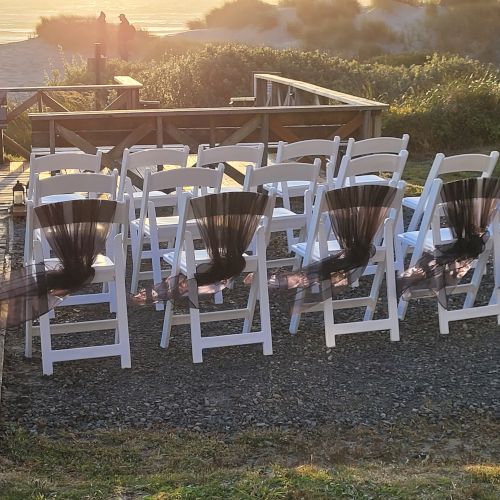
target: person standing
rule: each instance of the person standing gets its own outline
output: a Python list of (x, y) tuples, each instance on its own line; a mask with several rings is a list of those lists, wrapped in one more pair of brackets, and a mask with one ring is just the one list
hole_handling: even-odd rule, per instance
[(97, 42), (101, 44), (101, 54), (106, 57), (107, 47), (107, 28), (106, 15), (102, 10), (99, 16), (96, 21), (96, 28)]
[(120, 14), (119, 19), (120, 19), (120, 23), (118, 27), (118, 47), (120, 58), (128, 62), (130, 55), (130, 50), (132, 41), (135, 35), (135, 29), (130, 23), (124, 14)]

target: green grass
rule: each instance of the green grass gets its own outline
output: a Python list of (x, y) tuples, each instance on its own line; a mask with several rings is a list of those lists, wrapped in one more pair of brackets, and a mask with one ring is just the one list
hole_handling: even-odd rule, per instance
[(307, 433), (274, 431), (249, 431), (233, 436), (213, 434), (129, 430), (82, 435), (62, 434), (55, 437), (31, 436), (19, 429), (13, 428), (4, 433), (0, 463), (0, 495), (1, 499), (88, 498), (140, 498), (165, 499), (228, 498), (251, 499), (314, 498), (413, 498), (494, 499), (500, 496), (500, 466), (493, 461), (498, 454), (499, 424), (485, 420), (479, 423), (476, 418), (472, 429), (465, 432), (452, 422), (432, 426), (416, 421), (411, 425), (376, 430), (366, 427), (352, 429), (322, 428)]

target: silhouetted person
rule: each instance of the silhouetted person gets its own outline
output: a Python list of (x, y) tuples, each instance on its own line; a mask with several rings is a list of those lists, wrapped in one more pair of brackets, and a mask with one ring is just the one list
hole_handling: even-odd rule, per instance
[(105, 12), (101, 11), (99, 16), (96, 21), (97, 42), (101, 44), (101, 54), (106, 57), (107, 47), (107, 25)]
[(135, 35), (135, 29), (129, 22), (124, 14), (120, 14), (119, 18), (120, 20), (120, 24), (118, 28), (118, 47), (120, 58), (126, 61), (129, 61), (131, 43)]

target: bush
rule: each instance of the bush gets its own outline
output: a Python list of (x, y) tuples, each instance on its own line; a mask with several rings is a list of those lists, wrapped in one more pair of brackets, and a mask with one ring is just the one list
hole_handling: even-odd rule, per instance
[(249, 26), (256, 26), (263, 30), (273, 28), (277, 23), (277, 18), (276, 7), (268, 3), (261, 0), (235, 0), (224, 3), (221, 7), (214, 8), (204, 15), (204, 19), (188, 22), (189, 29), (212, 28), (218, 28), (220, 27), (237, 29)]

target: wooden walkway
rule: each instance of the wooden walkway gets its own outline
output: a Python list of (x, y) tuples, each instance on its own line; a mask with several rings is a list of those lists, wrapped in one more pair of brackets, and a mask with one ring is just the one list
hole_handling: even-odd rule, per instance
[[(18, 179), (26, 188), (29, 178), (29, 163), (18, 161), (16, 162), (12, 162), (8, 165), (4, 167), (0, 167), (0, 211), (5, 211), (12, 205), (12, 190)], [(232, 166), (244, 176), (246, 168), (246, 165), (242, 162), (233, 162)], [(238, 186), (238, 183), (228, 176), (224, 174), (223, 182), (223, 186)], [(196, 155), (189, 155), (188, 165), (194, 165), (196, 161)], [(138, 174), (142, 176), (142, 172), (137, 172)]]
[(27, 162), (15, 161), (17, 162), (12, 162), (6, 166), (0, 168), (0, 210), (7, 210), (12, 204), (12, 196), (13, 198), (12, 190), (18, 179), (25, 187), (29, 179), (29, 165)]

